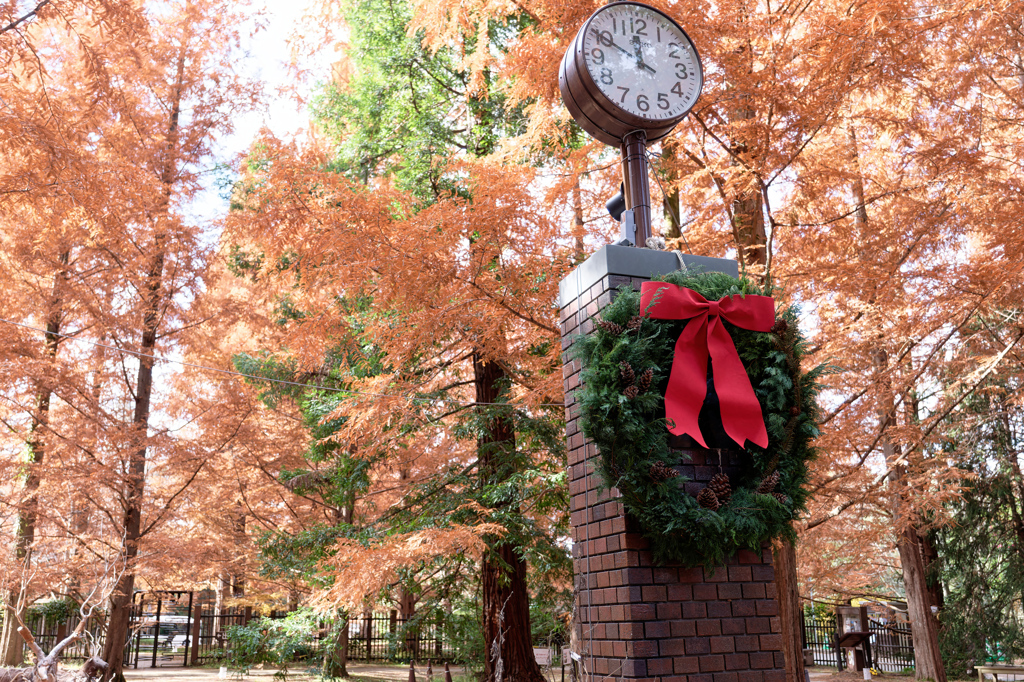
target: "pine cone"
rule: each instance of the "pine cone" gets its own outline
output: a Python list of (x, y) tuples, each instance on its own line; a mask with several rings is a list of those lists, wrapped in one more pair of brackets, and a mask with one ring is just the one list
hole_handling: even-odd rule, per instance
[(622, 379), (626, 385), (630, 385), (634, 383), (636, 378), (634, 370), (628, 362), (622, 361), (619, 365)]
[(602, 319), (596, 323), (605, 331), (614, 335), (621, 335), (626, 330), (621, 325)]
[(724, 505), (728, 503), (731, 498), (732, 490), (728, 476), (722, 472), (712, 477), (708, 484), (708, 486), (715, 494), (720, 503)]
[(786, 506), (788, 503), (788, 497), (784, 494), (780, 492), (775, 492), (771, 494), (781, 505)]
[(771, 329), (771, 331), (781, 336), (787, 331), (788, 327), (788, 323), (784, 318), (776, 320)]
[(646, 391), (650, 387), (653, 376), (653, 370), (649, 368), (640, 374), (637, 384), (641, 391)]
[(799, 416), (801, 412), (801, 410), (799, 406), (793, 406), (790, 410), (790, 415), (793, 416)]
[(713, 490), (706, 487), (698, 493), (697, 498), (698, 504), (702, 507), (716, 512), (720, 506), (720, 504)]
[(627, 322), (627, 329), (632, 330), (638, 329), (641, 325), (643, 321), (643, 317), (640, 315), (635, 315)]
[(764, 478), (755, 491), (760, 494), (771, 494), (775, 488), (779, 481), (780, 476), (777, 470), (770, 475)]
[(650, 467), (649, 474), (653, 480), (660, 483), (671, 478), (677, 477), (680, 474), (675, 470), (669, 467), (662, 461), (657, 461)]
[(623, 393), (627, 398), (632, 399), (638, 395), (639, 391), (638, 387), (635, 385), (631, 385), (624, 389)]

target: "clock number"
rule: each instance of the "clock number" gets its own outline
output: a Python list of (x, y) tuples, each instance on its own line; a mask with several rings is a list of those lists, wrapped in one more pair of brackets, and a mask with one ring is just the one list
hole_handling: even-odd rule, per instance
[(593, 48), (591, 52), (592, 55), (596, 64), (604, 64), (605, 58), (603, 51), (599, 48)]
[(603, 46), (608, 47), (613, 44), (613, 37), (611, 33), (605, 30), (598, 33), (598, 40)]
[(618, 89), (623, 90), (622, 95), (620, 99), (620, 103), (624, 103), (625, 98), (629, 91), (629, 88), (622, 86), (618, 86)]
[(668, 110), (671, 105), (668, 99), (668, 96), (664, 93), (658, 93), (657, 102), (658, 100), (658, 107), (663, 110)]
[(685, 64), (681, 63), (676, 63), (675, 65), (677, 70), (675, 76), (679, 79), (685, 79), (689, 76)]
[(682, 98), (684, 94), (682, 90), (681, 84), (678, 82), (673, 85), (671, 92)]
[(661, 43), (660, 26), (657, 26), (656, 28), (657, 42)]
[(636, 99), (637, 108), (641, 111), (645, 112), (650, 109), (650, 105), (648, 101), (647, 95), (639, 94)]
[(679, 55), (677, 51), (679, 47), (679, 45), (675, 43), (670, 43), (669, 45), (670, 49), (669, 58), (674, 59), (680, 59)]
[(603, 84), (607, 85), (611, 85), (613, 82), (612, 71), (608, 68), (602, 68), (600, 74), (600, 79)]
[(647, 24), (645, 20), (641, 19), (637, 19), (636, 23), (638, 27), (634, 32), (638, 35), (647, 36), (646, 30)]

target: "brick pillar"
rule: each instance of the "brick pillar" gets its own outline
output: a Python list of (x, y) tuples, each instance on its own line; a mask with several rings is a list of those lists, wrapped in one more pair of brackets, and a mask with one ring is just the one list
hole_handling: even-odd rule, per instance
[[(580, 682), (623, 679), (656, 682), (786, 682), (771, 552), (767, 547), (759, 554), (743, 550), (714, 572), (671, 565), (653, 565), (647, 542), (624, 512), (616, 490), (600, 492), (594, 460), (599, 454), (578, 429), (578, 410), (573, 394), (579, 386), (579, 361), (563, 360), (570, 475), (575, 601), (572, 647)], [(611, 301), (620, 285), (631, 282), (635, 289), (652, 276), (680, 268), (676, 254), (629, 247), (606, 246), (559, 284), (563, 351), (568, 351), (573, 336), (593, 330), (593, 317)], [(691, 480), (685, 487), (693, 495), (716, 473), (736, 468), (739, 462), (739, 451), (707, 450), (682, 441), (690, 461), (679, 471)], [(737, 275), (735, 261), (685, 255), (686, 265)]]

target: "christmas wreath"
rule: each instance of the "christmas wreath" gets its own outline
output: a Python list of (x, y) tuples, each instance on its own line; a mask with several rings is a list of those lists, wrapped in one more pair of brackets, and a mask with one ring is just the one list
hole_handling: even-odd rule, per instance
[[(816, 381), (825, 368), (802, 372), (800, 367), (806, 344), (798, 330), (795, 311), (787, 306), (769, 314), (770, 331), (762, 332), (737, 327), (726, 320), (725, 307), (743, 301), (747, 295), (770, 295), (771, 290), (724, 274), (678, 271), (655, 280), (693, 291), (686, 293), (723, 312), (720, 324), (730, 336), (761, 409), (767, 446), (762, 447), (744, 438), (741, 473), (730, 478), (724, 471), (715, 475), (697, 495), (688, 494), (676, 466), (687, 464), (687, 452), (671, 448), (669, 429), (677, 426), (665, 417), (665, 395), (678, 341), (687, 324), (698, 324), (699, 319), (653, 319), (651, 312), (662, 292), (653, 287), (644, 291), (646, 310), (641, 310), (641, 293), (625, 285), (602, 312), (592, 333), (576, 338), (572, 351), (582, 364), (582, 387), (577, 393), (582, 431), (599, 449), (598, 469), (606, 486), (618, 489), (627, 513), (637, 521), (657, 561), (716, 567), (743, 548), (759, 551), (765, 540), (793, 534), (790, 522), (805, 505), (808, 461), (815, 455), (811, 442), (817, 435)], [(720, 428), (716, 394), (708, 380), (707, 398), (700, 409), (700, 430), (709, 434)], [(711, 375), (716, 371), (712, 352)]]

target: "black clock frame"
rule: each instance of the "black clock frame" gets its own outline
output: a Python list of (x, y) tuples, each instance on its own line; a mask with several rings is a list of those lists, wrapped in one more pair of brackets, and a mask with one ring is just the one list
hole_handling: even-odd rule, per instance
[(564, 55), (559, 72), (559, 88), (566, 106), (572, 116), (586, 132), (600, 141), (613, 146), (620, 146), (627, 136), (638, 131), (644, 131), (647, 146), (666, 136), (689, 112), (693, 105), (676, 117), (657, 121), (641, 117), (624, 110), (602, 92), (586, 67), (584, 55), (584, 37), (598, 14), (618, 6), (635, 6), (644, 8), (661, 15), (675, 26), (689, 43), (696, 56), (699, 84), (697, 92), (698, 98), (703, 87), (704, 77), (701, 59), (691, 38), (673, 18), (661, 10), (642, 3), (626, 0), (608, 4), (595, 11), (587, 20)]

